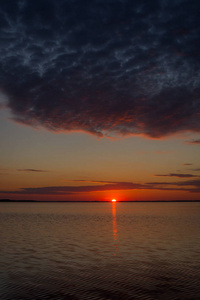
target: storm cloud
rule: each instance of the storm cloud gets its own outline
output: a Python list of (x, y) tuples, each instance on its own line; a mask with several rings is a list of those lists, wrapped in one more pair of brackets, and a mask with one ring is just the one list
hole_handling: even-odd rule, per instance
[(200, 126), (200, 53), (199, 49), (200, 45), (200, 4), (198, 0), (154, 0), (148, 1), (134, 0), (95, 0), (91, 1), (75, 0), (63, 0), (59, 1), (51, 0), (12, 0), (8, 1), (2, 0), (0, 4), (0, 88), (2, 93), (6, 95), (7, 105), (10, 109), (14, 121), (27, 125), (42, 127), (55, 132), (64, 131), (82, 131), (99, 136), (135, 134), (142, 134), (150, 137), (157, 138), (183, 131), (200, 132)]

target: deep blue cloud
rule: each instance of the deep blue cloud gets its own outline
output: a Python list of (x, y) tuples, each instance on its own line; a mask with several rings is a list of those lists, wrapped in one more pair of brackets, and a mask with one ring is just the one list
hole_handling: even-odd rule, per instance
[(200, 132), (200, 39), (200, 2), (196, 0), (145, 0), (93, 0), (89, 1), (77, 0), (62, 0), (58, 1), (50, 0), (9, 0), (0, 0), (0, 88), (8, 97), (8, 105), (15, 121), (32, 126), (41, 126), (53, 131), (66, 130), (66, 131), (81, 130), (100, 136), (118, 134), (144, 134), (151, 137), (160, 137), (186, 130)]

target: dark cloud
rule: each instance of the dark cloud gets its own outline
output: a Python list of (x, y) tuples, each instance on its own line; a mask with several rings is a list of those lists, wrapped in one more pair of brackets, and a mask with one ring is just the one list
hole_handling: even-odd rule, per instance
[[(196, 193), (200, 192), (200, 179), (185, 181), (175, 182), (151, 182), (143, 184), (142, 183), (124, 182), (97, 181), (92, 180), (91, 183), (99, 183), (98, 185), (76, 186), (50, 186), (44, 187), (26, 188), (22, 188), (18, 190), (14, 191), (0, 191), (0, 194), (8, 194), (31, 195), (67, 195), (81, 193), (95, 192), (99, 192), (115, 190), (115, 191), (120, 190), (158, 190), (179, 191), (196, 192)], [(76, 181), (75, 179), (71, 181)], [(76, 180), (79, 181), (81, 180)]]
[(186, 166), (190, 166), (194, 164), (191, 163), (186, 163), (182, 165)]
[[(84, 182), (91, 183), (98, 183), (103, 184), (101, 183), (112, 184), (118, 184), (121, 182), (111, 181), (105, 181), (91, 180), (67, 180), (65, 181), (76, 182), (82, 182), (86, 183)], [(120, 183), (124, 184), (127, 182), (122, 182)]]
[(17, 169), (17, 171), (24, 172), (49, 172), (47, 170), (33, 169)]
[(187, 178), (200, 177), (200, 176), (191, 174), (181, 174), (172, 173), (168, 174), (158, 174), (153, 176), (160, 177), (174, 177), (183, 178)]
[(174, 182), (150, 182), (146, 184), (152, 185), (154, 188), (155, 189), (159, 189), (164, 187), (164, 189), (168, 189), (168, 187), (173, 186), (175, 186), (176, 190), (189, 191), (187, 192), (199, 193), (200, 191), (200, 179), (197, 179), (193, 180), (184, 181)]
[(196, 139), (198, 140), (193, 140), (186, 142), (190, 144), (195, 144), (200, 145), (200, 139)]
[(178, 1), (162, 0), (122, 0), (95, 0), (91, 1), (75, 0), (63, 0), (59, 1), (51, 0), (1, 0), (0, 7), (0, 88), (8, 97), (8, 105), (16, 122), (32, 126), (41, 126), (53, 131), (67, 131), (80, 130), (100, 136), (118, 134), (144, 134), (151, 137), (160, 137), (187, 130), (199, 132), (200, 94), (200, 70), (199, 66), (200, 56), (199, 46), (200, 22), (200, 2), (196, 0), (182, 0)]
[(0, 193), (4, 193), (23, 194), (38, 194), (36, 195), (45, 194), (58, 195), (76, 193), (95, 192), (111, 190), (127, 190), (140, 189), (144, 189), (148, 188), (146, 185), (129, 182), (115, 182), (97, 181), (93, 181), (91, 182), (104, 183), (104, 182), (107, 184), (98, 185), (78, 186), (53, 186), (49, 187), (29, 188), (22, 188), (18, 191), (11, 191), (13, 192), (7, 191), (0, 191)]

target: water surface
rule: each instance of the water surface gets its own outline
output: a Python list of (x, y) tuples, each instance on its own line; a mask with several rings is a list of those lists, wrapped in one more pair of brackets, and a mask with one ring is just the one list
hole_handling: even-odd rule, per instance
[(0, 253), (0, 296), (0, 300), (50, 299), (174, 299), (200, 299), (200, 203), (79, 203), (0, 203)]

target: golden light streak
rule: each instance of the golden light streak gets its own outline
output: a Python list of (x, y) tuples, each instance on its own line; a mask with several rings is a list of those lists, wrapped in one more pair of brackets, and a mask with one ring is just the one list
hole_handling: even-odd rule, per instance
[[(117, 226), (116, 211), (116, 200), (114, 198), (112, 201), (112, 213), (113, 229), (113, 237), (115, 249), (114, 252), (114, 256), (116, 256), (118, 249), (117, 238), (118, 240)], [(115, 201), (113, 201), (114, 199)]]

